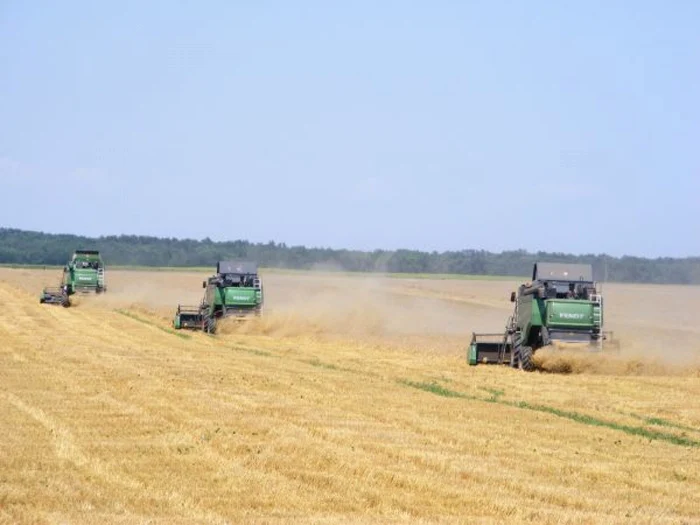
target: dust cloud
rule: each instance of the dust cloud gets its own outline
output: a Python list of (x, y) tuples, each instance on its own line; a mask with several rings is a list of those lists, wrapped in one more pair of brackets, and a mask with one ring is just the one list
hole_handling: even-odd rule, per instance
[(543, 348), (534, 355), (533, 360), (537, 370), (549, 373), (572, 374), (608, 375), (623, 376), (674, 375), (700, 377), (700, 361), (681, 363), (665, 361), (661, 358), (646, 354), (632, 351), (593, 352), (582, 350), (562, 350), (550, 348)]

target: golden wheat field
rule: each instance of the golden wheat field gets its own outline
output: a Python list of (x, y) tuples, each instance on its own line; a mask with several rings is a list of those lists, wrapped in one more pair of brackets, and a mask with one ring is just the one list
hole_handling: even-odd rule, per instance
[(700, 326), (694, 319), (700, 308), (700, 287), (609, 285), (605, 286), (607, 326), (621, 342), (619, 353), (602, 357), (574, 354), (538, 354), (542, 372), (526, 373), (504, 367), (468, 367), (464, 353), (472, 331), (501, 331), (511, 309), (508, 296), (518, 281), (400, 279), (320, 273), (266, 273), (266, 314), (261, 320), (223, 324), (217, 336), (171, 330), (170, 321), (178, 302), (197, 304), (205, 272), (108, 271), (108, 294), (77, 298), (72, 309), (38, 304), (39, 291), (59, 280), (58, 270), (0, 269), (0, 522), (30, 524), (367, 523), (700, 524)]

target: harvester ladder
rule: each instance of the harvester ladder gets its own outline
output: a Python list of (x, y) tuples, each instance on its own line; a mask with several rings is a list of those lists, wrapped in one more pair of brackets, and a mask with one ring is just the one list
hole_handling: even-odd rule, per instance
[[(508, 344), (508, 340), (511, 336), (514, 330), (514, 325), (515, 323), (513, 315), (508, 320), (505, 330), (504, 334), (503, 339), (499, 348), (499, 353), (498, 362), (502, 364), (505, 360), (506, 349)], [(512, 353), (513, 348), (509, 349)]]
[(97, 281), (98, 285), (100, 288), (104, 288), (105, 277), (105, 273), (104, 268), (100, 267), (102, 268), (98, 268), (97, 273)]
[(259, 278), (255, 278), (254, 281), (254, 288), (259, 289), (261, 289), (261, 279)]
[(593, 304), (593, 321), (595, 326), (602, 330), (602, 296), (598, 294), (593, 294), (595, 295), (591, 295), (590, 299)]

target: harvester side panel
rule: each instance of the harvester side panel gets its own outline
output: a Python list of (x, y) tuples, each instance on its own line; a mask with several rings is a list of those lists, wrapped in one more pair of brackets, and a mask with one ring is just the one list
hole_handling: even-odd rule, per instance
[(532, 345), (539, 335), (543, 322), (543, 318), (546, 318), (544, 312), (545, 309), (544, 300), (540, 299), (533, 294), (528, 295), (521, 295), (517, 300), (517, 327), (523, 335), (523, 344)]
[(557, 300), (550, 299), (546, 302), (545, 309), (545, 317), (548, 328), (583, 328), (590, 329), (594, 324), (593, 302), (585, 301)]
[(252, 314), (259, 315), (262, 309), (262, 290), (254, 287), (219, 286), (214, 283), (210, 283), (207, 288), (205, 301), (211, 305), (210, 314), (215, 317), (226, 317), (231, 316), (240, 317), (244, 317)]

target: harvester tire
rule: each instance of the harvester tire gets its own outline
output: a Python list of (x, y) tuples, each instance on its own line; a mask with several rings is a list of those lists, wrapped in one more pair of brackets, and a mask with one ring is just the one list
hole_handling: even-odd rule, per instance
[(518, 368), (519, 364), (520, 348), (520, 344), (516, 342), (516, 343), (513, 344), (510, 357), (510, 366), (513, 368)]
[(530, 371), (534, 370), (534, 364), (532, 359), (533, 355), (532, 347), (528, 346), (521, 346), (519, 354), (519, 367), (521, 370)]
[(520, 334), (517, 332), (511, 336), (511, 345), (510, 366), (513, 368), (519, 368), (519, 361), (520, 357), (521, 343)]

